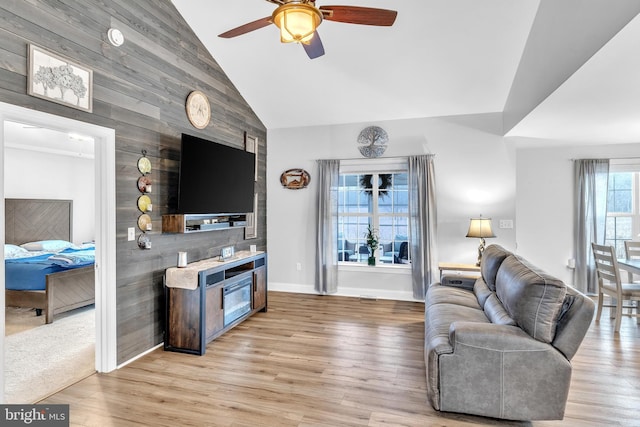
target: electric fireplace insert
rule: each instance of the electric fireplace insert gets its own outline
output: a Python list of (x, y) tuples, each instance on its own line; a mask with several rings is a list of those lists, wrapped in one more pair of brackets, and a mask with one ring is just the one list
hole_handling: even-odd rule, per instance
[(251, 298), (252, 276), (248, 276), (232, 284), (226, 285), (223, 292), (224, 322), (225, 327), (231, 324), (251, 311)]

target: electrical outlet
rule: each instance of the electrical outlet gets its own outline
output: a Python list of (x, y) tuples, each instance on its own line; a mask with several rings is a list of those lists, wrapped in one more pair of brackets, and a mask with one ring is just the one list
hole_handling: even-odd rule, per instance
[(297, 271), (301, 271), (302, 270), (302, 266), (300, 262), (299, 261), (296, 265), (296, 267)]
[(513, 227), (513, 220), (501, 219), (499, 222), (499, 228), (502, 229), (512, 229)]
[(135, 240), (135, 228), (133, 227), (129, 227), (128, 230), (128, 241), (132, 241)]

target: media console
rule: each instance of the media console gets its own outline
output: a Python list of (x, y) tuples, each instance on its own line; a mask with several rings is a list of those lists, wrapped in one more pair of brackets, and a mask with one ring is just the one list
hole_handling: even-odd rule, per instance
[(201, 355), (205, 354), (207, 344), (258, 311), (267, 311), (267, 281), (266, 252), (257, 252), (241, 251), (232, 259), (224, 261), (214, 258), (191, 263), (184, 268), (172, 267), (165, 271), (165, 305), (166, 309), (164, 346), (165, 350)]

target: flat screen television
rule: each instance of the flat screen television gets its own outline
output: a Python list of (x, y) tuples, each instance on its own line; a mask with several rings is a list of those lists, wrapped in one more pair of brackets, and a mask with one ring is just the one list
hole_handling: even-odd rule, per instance
[(208, 140), (182, 133), (178, 194), (178, 212), (182, 214), (244, 214), (253, 211), (255, 168), (255, 154)]

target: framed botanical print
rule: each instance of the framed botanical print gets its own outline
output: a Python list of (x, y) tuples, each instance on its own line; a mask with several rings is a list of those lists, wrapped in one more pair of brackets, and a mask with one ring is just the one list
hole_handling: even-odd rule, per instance
[(47, 100), (88, 112), (92, 112), (92, 70), (59, 55), (29, 43), (27, 78), (27, 93), (32, 96)]

